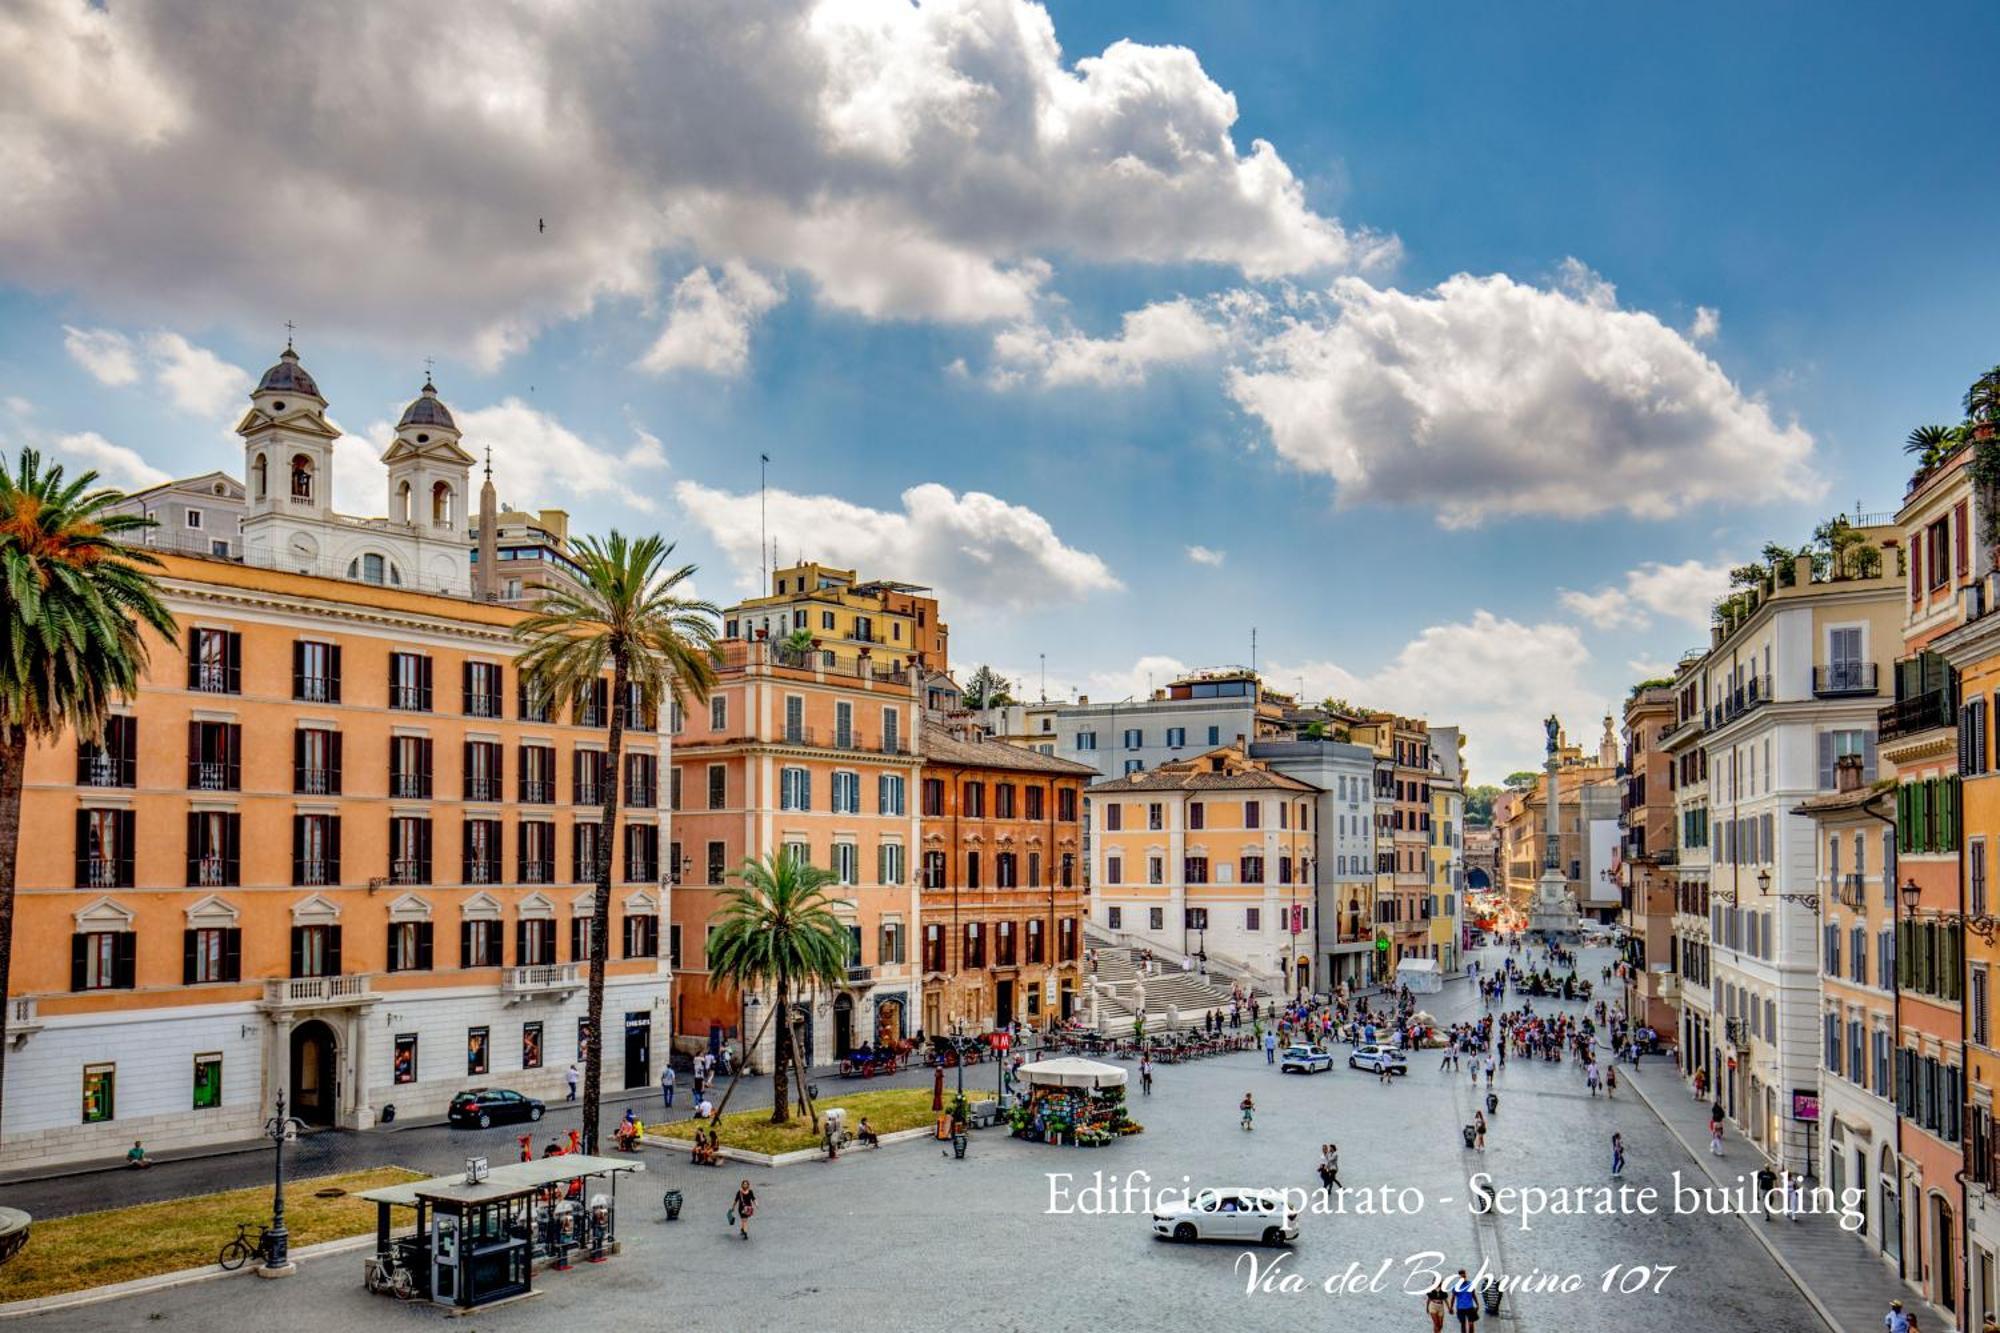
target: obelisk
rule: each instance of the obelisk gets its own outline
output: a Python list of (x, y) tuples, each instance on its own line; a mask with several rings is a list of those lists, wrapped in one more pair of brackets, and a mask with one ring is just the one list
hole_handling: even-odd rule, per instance
[(1580, 933), (1579, 912), (1561, 867), (1558, 772), (1560, 727), (1558, 720), (1552, 713), (1545, 721), (1546, 743), (1545, 773), (1546, 791), (1546, 826), (1543, 866), (1529, 920), (1529, 931), (1551, 941), (1576, 937)]

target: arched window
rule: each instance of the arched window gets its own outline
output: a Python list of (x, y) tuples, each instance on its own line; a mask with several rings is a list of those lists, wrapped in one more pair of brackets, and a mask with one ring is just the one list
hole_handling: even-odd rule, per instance
[(260, 453), (253, 462), (252, 471), (256, 498), (261, 500), (266, 498), (268, 494), (267, 480), (268, 466), (266, 456)]
[(396, 495), (396, 520), (407, 525), (413, 522), (413, 502), (412, 487), (405, 481), (399, 485)]
[(311, 501), (313, 494), (313, 462), (307, 455), (301, 453), (293, 456), (290, 465), (290, 495), (294, 500)]
[(450, 527), (452, 523), (452, 490), (448, 482), (441, 480), (435, 483), (432, 490), (431, 504), (433, 525), (439, 527)]

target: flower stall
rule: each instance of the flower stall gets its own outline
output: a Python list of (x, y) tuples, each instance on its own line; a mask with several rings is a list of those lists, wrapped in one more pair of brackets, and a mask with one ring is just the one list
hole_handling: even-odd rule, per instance
[(1123, 1135), (1140, 1132), (1142, 1127), (1127, 1116), (1125, 1096), (1126, 1071), (1116, 1066), (1074, 1057), (1061, 1057), (1024, 1065), (1019, 1074), (1026, 1087), (1026, 1098), (1012, 1110), (1011, 1123), (1014, 1136), (1038, 1142), (1089, 1147), (1103, 1146)]

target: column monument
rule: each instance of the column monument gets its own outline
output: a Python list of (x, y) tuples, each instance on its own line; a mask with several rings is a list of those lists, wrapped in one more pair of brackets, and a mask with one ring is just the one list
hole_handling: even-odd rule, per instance
[(1546, 780), (1546, 826), (1543, 866), (1529, 918), (1528, 930), (1551, 941), (1576, 937), (1580, 932), (1578, 908), (1561, 867), (1558, 772), (1560, 725), (1553, 713), (1545, 720), (1546, 742), (1545, 776)]

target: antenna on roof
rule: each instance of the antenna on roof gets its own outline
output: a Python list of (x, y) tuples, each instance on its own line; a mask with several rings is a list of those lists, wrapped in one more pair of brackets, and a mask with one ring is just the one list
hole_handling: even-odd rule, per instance
[(1253, 626), (1251, 632), (1251, 670), (1254, 675), (1257, 668), (1257, 628)]
[(1046, 704), (1046, 652), (1038, 654), (1040, 665), (1040, 701)]
[[(760, 453), (760, 486), (759, 490), (760, 510), (760, 557), (770, 550), (766, 512), (766, 479), (770, 456), (766, 453)], [(774, 571), (767, 563), (764, 582), (767, 592), (771, 576)]]

